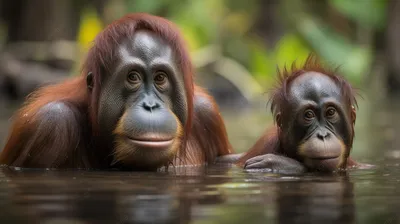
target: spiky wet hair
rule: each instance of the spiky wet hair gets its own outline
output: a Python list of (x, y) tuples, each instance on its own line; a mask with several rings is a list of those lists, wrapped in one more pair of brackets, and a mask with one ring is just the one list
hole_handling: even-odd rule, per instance
[(274, 116), (278, 113), (282, 112), (284, 105), (287, 105), (288, 101), (288, 97), (287, 93), (289, 88), (292, 81), (303, 74), (307, 72), (316, 72), (324, 74), (330, 78), (340, 87), (342, 95), (345, 99), (348, 105), (350, 105), (354, 107), (358, 107), (357, 101), (355, 95), (356, 95), (356, 91), (345, 78), (338, 73), (339, 67), (332, 69), (327, 66), (323, 66), (318, 57), (314, 53), (308, 54), (308, 56), (304, 64), (300, 67), (296, 66), (296, 61), (294, 61), (289, 70), (285, 65), (282, 70), (277, 67), (278, 80), (276, 86), (271, 90), (270, 94), (270, 98), (268, 102), (270, 105), (270, 109)]

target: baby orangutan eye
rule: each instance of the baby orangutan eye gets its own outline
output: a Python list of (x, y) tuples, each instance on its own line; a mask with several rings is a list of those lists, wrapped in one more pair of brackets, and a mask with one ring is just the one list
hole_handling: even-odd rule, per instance
[(336, 115), (336, 110), (332, 107), (331, 107), (327, 109), (326, 114), (327, 117), (330, 118)]

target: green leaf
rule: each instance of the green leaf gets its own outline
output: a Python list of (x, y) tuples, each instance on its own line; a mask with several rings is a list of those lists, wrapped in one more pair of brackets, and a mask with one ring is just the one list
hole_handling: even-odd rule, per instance
[(140, 12), (155, 13), (162, 8), (165, 7), (168, 2), (164, 0), (133, 0), (135, 1), (129, 0), (125, 0), (125, 3), (129, 12)]
[(366, 27), (370, 27), (376, 29), (380, 29), (385, 27), (386, 21), (386, 9), (388, 4), (388, 0), (329, 0), (330, 4), (334, 7), (340, 12), (361, 25)]
[(275, 55), (277, 64), (279, 68), (283, 68), (283, 66), (291, 66), (292, 62), (296, 61), (296, 64), (301, 65), (305, 60), (310, 53), (310, 49), (308, 47), (300, 37), (294, 34), (286, 34), (280, 39), (275, 48)]
[(360, 76), (364, 75), (372, 60), (371, 50), (366, 47), (361, 47), (354, 45), (349, 41), (341, 36), (337, 35), (333, 30), (305, 16), (296, 23), (298, 31), (309, 44), (319, 55), (330, 63), (341, 66), (341, 71), (353, 81), (360, 81)]

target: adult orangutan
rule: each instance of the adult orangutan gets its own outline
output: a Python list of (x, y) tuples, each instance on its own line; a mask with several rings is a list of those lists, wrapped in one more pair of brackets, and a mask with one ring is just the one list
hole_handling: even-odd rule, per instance
[(213, 163), (217, 157), (222, 157), (231, 153), (232, 149), (227, 137), (226, 129), (218, 108), (211, 96), (194, 84), (192, 78), (193, 70), (190, 58), (183, 39), (175, 25), (166, 19), (143, 13), (127, 15), (109, 25), (96, 37), (83, 65), (82, 75), (59, 84), (44, 87), (32, 94), (24, 105), (16, 114), (8, 141), (0, 156), (0, 163), (19, 167), (42, 168), (93, 168), (100, 169), (117, 168), (133, 170), (155, 170), (161, 167), (171, 165), (196, 165)]
[(293, 62), (291, 72), (286, 69), (279, 73), (279, 84), (273, 91), (271, 95), (271, 110), (276, 124), (272, 129), (268, 129), (247, 153), (239, 159), (239, 163), (246, 169), (269, 169), (275, 172), (301, 173), (307, 171), (332, 171), (361, 165), (349, 157), (353, 142), (357, 103), (354, 90), (348, 82), (335, 72), (322, 67), (317, 58), (311, 54), (301, 68), (297, 68)]

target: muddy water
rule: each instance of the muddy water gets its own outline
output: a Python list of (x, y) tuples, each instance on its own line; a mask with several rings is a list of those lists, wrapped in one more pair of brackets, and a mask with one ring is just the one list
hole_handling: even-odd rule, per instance
[[(167, 173), (71, 171), (29, 170), (13, 169), (4, 167), (0, 169), (0, 223), (232, 223), (400, 223), (400, 139), (397, 134), (400, 127), (399, 115), (400, 103), (390, 102), (370, 103), (365, 101), (360, 106), (356, 128), (356, 137), (352, 154), (359, 161), (377, 164), (375, 169), (349, 172), (345, 175), (324, 175), (310, 174), (302, 176), (282, 176), (264, 173), (247, 173), (236, 167), (196, 167), (171, 170)], [(243, 151), (252, 145), (258, 136), (271, 121), (266, 109), (261, 103), (255, 110), (231, 113), (224, 111), (226, 121), (230, 138), (237, 151)], [(0, 136), (3, 140), (12, 107), (1, 106), (6, 110), (1, 110)]]

